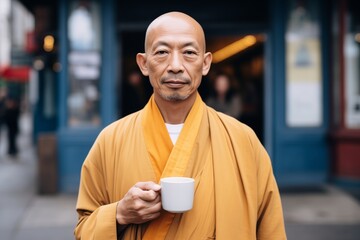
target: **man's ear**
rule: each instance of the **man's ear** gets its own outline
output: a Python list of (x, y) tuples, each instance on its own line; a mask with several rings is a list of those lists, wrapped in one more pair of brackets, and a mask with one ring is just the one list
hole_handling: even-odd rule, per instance
[(146, 53), (138, 53), (136, 56), (136, 61), (141, 71), (144, 76), (148, 76), (149, 75), (146, 63)]
[(202, 74), (203, 76), (207, 75), (207, 74), (209, 71), (211, 66), (212, 60), (212, 56), (211, 52), (208, 52), (204, 54), (204, 59), (203, 63)]

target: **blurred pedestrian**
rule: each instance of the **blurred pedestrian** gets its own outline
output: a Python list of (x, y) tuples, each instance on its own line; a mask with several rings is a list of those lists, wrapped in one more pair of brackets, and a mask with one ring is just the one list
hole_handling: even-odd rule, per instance
[(3, 126), (5, 123), (5, 108), (6, 94), (6, 90), (5, 86), (0, 86), (0, 145), (1, 147), (2, 130)]
[(212, 84), (212, 89), (210, 94), (206, 101), (207, 105), (214, 108), (216, 110), (224, 113), (237, 119), (239, 119), (241, 112), (242, 108), (241, 97), (235, 84), (233, 79), (229, 75), (225, 73), (219, 73), (214, 77)]
[(20, 105), (19, 101), (15, 96), (9, 95), (6, 97), (5, 104), (5, 123), (7, 127), (8, 150), (8, 154), (15, 157), (18, 153), (17, 140), (17, 136), (19, 132), (19, 123), (20, 109)]

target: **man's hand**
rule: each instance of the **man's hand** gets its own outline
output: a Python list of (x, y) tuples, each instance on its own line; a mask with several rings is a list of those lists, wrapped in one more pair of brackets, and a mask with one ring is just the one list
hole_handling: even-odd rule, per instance
[(117, 205), (117, 210), (116, 217), (117, 221), (120, 225), (135, 224), (140, 224), (151, 220), (157, 218), (160, 214), (161, 208), (160, 185), (156, 184), (153, 182), (138, 182), (127, 192), (123, 199), (120, 200)]

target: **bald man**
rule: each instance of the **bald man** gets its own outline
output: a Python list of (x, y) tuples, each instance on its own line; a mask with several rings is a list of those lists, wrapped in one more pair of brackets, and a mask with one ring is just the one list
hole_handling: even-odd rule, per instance
[[(211, 53), (206, 52), (204, 32), (200, 24), (188, 15), (178, 12), (169, 12), (158, 17), (148, 27), (145, 40), (145, 53), (137, 54), (136, 59), (141, 72), (148, 77), (153, 88), (153, 94), (144, 108), (109, 125), (100, 133), (83, 164), (77, 206), (79, 218), (75, 231), (76, 239), (167, 239), (172, 240), (197, 239), (262, 239), (277, 240), (286, 239), (280, 196), (272, 170), (271, 162), (265, 150), (251, 129), (233, 118), (220, 113), (205, 105), (197, 91), (202, 79), (209, 71), (212, 59)], [(160, 197), (161, 189), (159, 179), (170, 176), (182, 176), (195, 178), (195, 191), (193, 207), (189, 212), (175, 214), (162, 210)]]

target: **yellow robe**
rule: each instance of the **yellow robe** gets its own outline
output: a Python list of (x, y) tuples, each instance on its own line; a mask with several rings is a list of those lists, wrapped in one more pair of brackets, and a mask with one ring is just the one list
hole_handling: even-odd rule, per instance
[(258, 239), (279, 240), (286, 239), (280, 196), (273, 174), (269, 157), (253, 131), (233, 118), (217, 112), (206, 106), (198, 94), (197, 99), (188, 116), (175, 146), (173, 146), (158, 108), (152, 97), (144, 109), (109, 125), (99, 135), (83, 164), (77, 207), (79, 218), (75, 231), (76, 239), (100, 239), (113, 240), (117, 239), (116, 226), (116, 204), (134, 184), (140, 181), (150, 181), (159, 182), (160, 177), (171, 176), (187, 176), (195, 179), (195, 193), (193, 209), (183, 214), (170, 214), (163, 211), (160, 217), (149, 223), (138, 225), (132, 224), (125, 229), (123, 239), (163, 239), (180, 240), (193, 239), (197, 240), (208, 239), (216, 239), (220, 240), (237, 239), (247, 240)]

